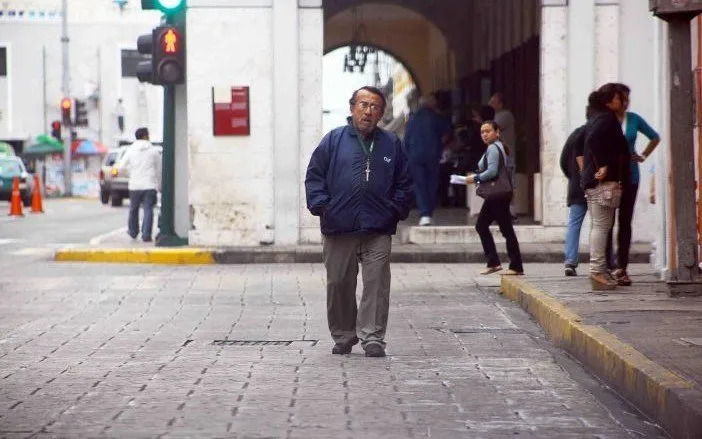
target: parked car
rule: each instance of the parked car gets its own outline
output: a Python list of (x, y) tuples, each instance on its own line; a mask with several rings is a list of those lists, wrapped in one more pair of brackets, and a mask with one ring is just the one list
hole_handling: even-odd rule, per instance
[(102, 204), (106, 204), (111, 201), (111, 205), (116, 207), (122, 205), (123, 199), (128, 198), (129, 194), (128, 189), (128, 172), (124, 169), (118, 173), (115, 167), (116, 163), (120, 160), (129, 146), (121, 146), (118, 148), (110, 151), (105, 157), (99, 174), (100, 194), (100, 200)]
[(5, 200), (10, 201), (11, 197), (13, 181), (15, 177), (19, 177), (20, 181), (19, 186), (21, 199), (25, 208), (31, 205), (32, 194), (34, 187), (34, 181), (32, 176), (28, 172), (22, 160), (17, 156), (0, 156), (0, 200)]

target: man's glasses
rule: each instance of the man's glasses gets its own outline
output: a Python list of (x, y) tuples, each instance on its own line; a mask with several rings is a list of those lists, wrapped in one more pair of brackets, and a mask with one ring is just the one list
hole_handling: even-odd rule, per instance
[(368, 109), (369, 109), (374, 113), (381, 111), (382, 107), (382, 106), (375, 104), (363, 101), (361, 101), (357, 103), (357, 104), (360, 109), (364, 111)]

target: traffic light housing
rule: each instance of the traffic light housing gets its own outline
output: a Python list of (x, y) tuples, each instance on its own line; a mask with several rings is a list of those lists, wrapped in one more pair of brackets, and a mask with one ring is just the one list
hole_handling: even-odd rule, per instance
[(86, 106), (86, 101), (82, 100), (75, 99), (74, 105), (75, 109), (75, 113), (74, 124), (76, 126), (88, 126), (88, 116)]
[(181, 10), (185, 6), (186, 0), (141, 0), (142, 9), (145, 10), (156, 9), (162, 11), (164, 14), (169, 15), (174, 14)]
[(60, 141), (61, 139), (61, 122), (57, 120), (51, 122), (51, 136)]
[(60, 104), (61, 110), (62, 121), (64, 125), (71, 125), (71, 118), (72, 100), (66, 97), (62, 99)]
[(160, 85), (168, 85), (183, 84), (185, 80), (185, 41), (183, 33), (179, 26), (171, 25), (164, 25), (153, 29), (151, 35), (142, 35), (138, 37), (137, 44), (138, 52), (145, 55), (151, 55), (151, 60), (139, 62), (137, 66), (137, 77), (139, 81)]

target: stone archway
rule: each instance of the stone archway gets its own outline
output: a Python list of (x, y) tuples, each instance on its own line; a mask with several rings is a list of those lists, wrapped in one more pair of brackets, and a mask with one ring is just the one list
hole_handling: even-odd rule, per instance
[(447, 41), (442, 31), (422, 15), (405, 7), (388, 4), (378, 4), (366, 3), (339, 11), (333, 15), (327, 15), (324, 32), (324, 54), (336, 48), (346, 46), (354, 42), (379, 48), (391, 54), (405, 65), (412, 74), (419, 89), (423, 92), (430, 92), (439, 88), (450, 88), (455, 79), (455, 67), (452, 61), (455, 57), (449, 51)]

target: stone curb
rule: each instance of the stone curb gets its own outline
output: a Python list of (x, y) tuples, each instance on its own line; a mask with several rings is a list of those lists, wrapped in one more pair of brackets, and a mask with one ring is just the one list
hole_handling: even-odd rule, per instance
[(536, 319), (556, 345), (570, 353), (610, 386), (662, 425), (673, 438), (702, 438), (702, 394), (689, 382), (671, 371), (652, 361), (634, 348), (598, 326), (584, 324), (581, 317), (573, 312), (564, 304), (521, 278), (503, 276), (501, 282), (501, 293), (518, 304)]
[[(55, 253), (55, 261), (118, 263), (190, 264), (239, 264), (262, 263), (323, 263), (321, 247), (305, 248), (246, 247), (226, 249), (199, 248), (193, 247), (168, 248), (158, 247), (130, 248), (74, 248), (58, 249)], [(390, 262), (399, 263), (484, 263), (485, 258), (481, 250), (428, 250), (420, 248), (407, 248), (399, 247), (392, 250)], [(561, 251), (523, 251), (522, 256), (524, 263), (562, 263), (563, 255)], [(649, 255), (643, 252), (632, 252), (630, 259), (632, 263), (647, 263)], [(583, 253), (580, 257), (581, 262), (586, 262), (588, 255)], [(501, 260), (507, 260), (506, 253), (500, 253)]]

